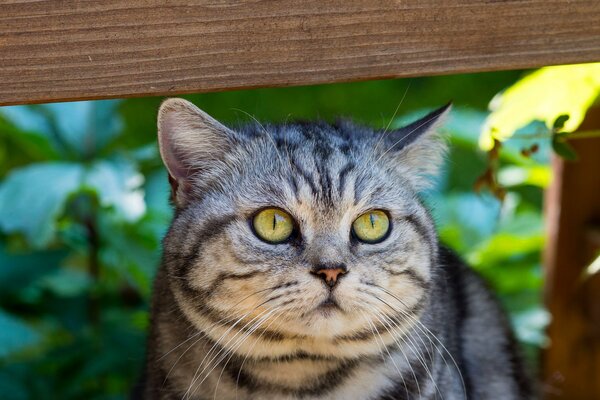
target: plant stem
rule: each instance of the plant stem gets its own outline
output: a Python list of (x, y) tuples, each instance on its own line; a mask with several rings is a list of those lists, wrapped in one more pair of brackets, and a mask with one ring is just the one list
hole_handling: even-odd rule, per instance
[[(586, 131), (580, 131), (570, 133), (564, 138), (570, 140), (574, 139), (578, 139), (593, 138), (600, 137), (600, 130), (590, 130)], [(524, 140), (537, 139), (548, 139), (552, 138), (553, 134), (549, 132), (547, 133), (543, 133), (521, 134), (511, 138)]]
[(97, 286), (99, 280), (100, 270), (99, 254), (100, 248), (100, 240), (94, 212), (94, 210), (86, 220), (85, 225), (87, 230), (88, 246), (88, 266), (90, 275), (93, 281), (92, 290), (90, 291), (89, 298), (88, 310), (90, 321), (93, 326), (97, 326), (99, 319), (100, 307)]

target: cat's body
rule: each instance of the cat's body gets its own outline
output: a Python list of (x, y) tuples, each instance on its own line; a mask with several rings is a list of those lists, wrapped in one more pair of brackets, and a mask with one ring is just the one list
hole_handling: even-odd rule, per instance
[[(404, 129), (384, 134), (346, 123), (334, 126), (321, 123), (268, 126), (253, 125), (237, 132), (230, 131), (187, 102), (172, 99), (163, 105), (159, 118), (161, 152), (171, 176), (176, 215), (164, 242), (163, 261), (155, 282), (146, 370), (140, 393), (147, 399), (522, 399), (532, 397), (507, 321), (483, 282), (454, 255), (439, 245), (432, 221), (415, 194), (427, 185), (425, 175), (434, 174), (443, 154), (443, 145), (435, 136), (435, 125), (443, 109)], [(256, 217), (263, 210), (279, 210), (294, 223), (282, 241), (268, 241), (261, 237)], [(390, 222), (376, 240), (366, 240), (355, 221), (367, 214), (373, 230), (378, 214)], [(273, 218), (273, 232), (282, 220)]]

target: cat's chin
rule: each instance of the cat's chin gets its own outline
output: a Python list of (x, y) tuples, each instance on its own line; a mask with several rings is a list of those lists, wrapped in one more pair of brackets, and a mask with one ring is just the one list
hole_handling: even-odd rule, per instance
[(314, 310), (314, 312), (319, 314), (325, 317), (330, 317), (338, 313), (344, 313), (344, 310), (340, 306), (338, 302), (334, 298), (330, 297), (320, 303)]
[(299, 334), (314, 338), (331, 339), (349, 334), (360, 328), (360, 316), (345, 309), (337, 303), (325, 301), (315, 307), (309, 312), (304, 314), (300, 319), (288, 326)]

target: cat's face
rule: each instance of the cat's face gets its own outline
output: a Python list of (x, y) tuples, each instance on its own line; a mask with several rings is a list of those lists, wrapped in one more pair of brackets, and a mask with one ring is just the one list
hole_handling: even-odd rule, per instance
[[(323, 123), (276, 126), (251, 125), (235, 132), (224, 127), (188, 102), (174, 99), (164, 103), (159, 114), (159, 137), (162, 155), (170, 174), (177, 214), (164, 243), (164, 257), (171, 286), (180, 307), (187, 317), (210, 336), (212, 327), (228, 324), (249, 332), (255, 329), (265, 335), (286, 335), (292, 337), (317, 337), (342, 340), (386, 329), (402, 329), (412, 324), (426, 300), (437, 246), (433, 224), (415, 195), (427, 184), (426, 176), (434, 173), (442, 157), (443, 145), (434, 135), (436, 122), (446, 109), (437, 111), (404, 129), (386, 133), (346, 124), (331, 126)], [(215, 329), (215, 335), (222, 335), (222, 330)]]

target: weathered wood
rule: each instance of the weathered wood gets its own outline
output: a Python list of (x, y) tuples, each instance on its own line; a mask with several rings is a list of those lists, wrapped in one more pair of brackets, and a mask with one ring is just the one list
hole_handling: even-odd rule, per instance
[(338, 1), (180, 0), (169, 1), (143, 0), (57, 1), (5, 0), (0, 3), (0, 105), (86, 99), (171, 94), (269, 86), (297, 85), (409, 76), (537, 67), (543, 65), (595, 61), (600, 59), (600, 2), (531, 0), (507, 1), (471, 0)]
[[(546, 215), (549, 235), (545, 257), (546, 279), (546, 305), (553, 316), (548, 331), (551, 346), (544, 352), (543, 375), (545, 399), (600, 399), (600, 271), (590, 275), (586, 269), (600, 251), (600, 138), (570, 140), (579, 156), (579, 162), (568, 162), (555, 158), (554, 163), (555, 178), (546, 196)], [(600, 109), (593, 109), (582, 125), (583, 130), (600, 128)]]

